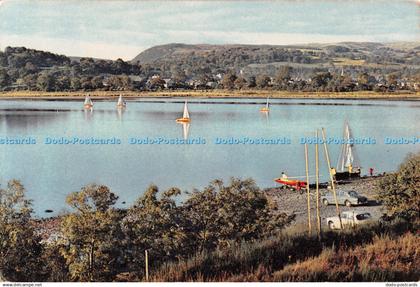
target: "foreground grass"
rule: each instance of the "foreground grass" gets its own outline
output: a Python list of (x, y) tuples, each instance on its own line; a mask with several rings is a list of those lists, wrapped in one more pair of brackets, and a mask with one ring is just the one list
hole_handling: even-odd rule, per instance
[[(290, 234), (284, 234), (272, 239), (246, 244), (226, 250), (220, 250), (209, 253), (201, 253), (188, 260), (175, 263), (169, 263), (152, 273), (152, 281), (215, 281), (219, 282), (228, 281), (319, 281), (354, 280), (383, 281), (420, 279), (419, 273), (414, 269), (418, 266), (420, 247), (417, 236), (409, 233), (410, 225), (403, 222), (399, 222), (385, 226), (380, 224), (339, 232), (325, 232), (321, 240), (317, 240), (316, 235), (310, 236), (304, 233)], [(355, 265), (355, 261), (361, 254), (365, 255), (359, 265)], [(348, 268), (350, 264), (353, 268)]]
[(319, 256), (300, 262), (286, 266), (283, 270), (274, 273), (271, 279), (275, 281), (353, 281), (418, 281), (420, 278), (420, 272), (417, 267), (420, 266), (420, 244), (418, 243), (419, 237), (411, 233), (406, 233), (400, 237), (394, 238), (387, 236), (375, 237), (372, 243), (365, 246), (360, 246), (347, 250), (343, 249), (335, 250), (331, 248), (324, 250)]
[(203, 91), (195, 90), (187, 90), (183, 91), (157, 91), (153, 92), (147, 91), (143, 92), (123, 91), (118, 91), (68, 92), (48, 92), (24, 91), (0, 92), (0, 98), (10, 98), (51, 99), (59, 99), (63, 98), (70, 99), (77, 99), (82, 98), (89, 94), (95, 99), (107, 99), (115, 97), (121, 94), (125, 97), (129, 98), (146, 97), (186, 97), (209, 98), (232, 98), (236, 97), (247, 98), (263, 98), (268, 97), (275, 98), (311, 98), (334, 99), (420, 99), (420, 92), (401, 91), (393, 93), (381, 93), (365, 91), (336, 93), (330, 92), (294, 92), (267, 90), (207, 90)]

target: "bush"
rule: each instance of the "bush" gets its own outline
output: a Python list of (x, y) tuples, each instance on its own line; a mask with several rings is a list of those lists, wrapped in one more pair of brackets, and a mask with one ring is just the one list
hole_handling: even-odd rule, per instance
[(409, 155), (407, 159), (402, 163), (398, 171), (394, 173), (386, 175), (378, 184), (377, 197), (386, 207), (391, 216), (397, 216), (412, 220), (418, 220), (420, 215), (420, 153), (413, 155)]

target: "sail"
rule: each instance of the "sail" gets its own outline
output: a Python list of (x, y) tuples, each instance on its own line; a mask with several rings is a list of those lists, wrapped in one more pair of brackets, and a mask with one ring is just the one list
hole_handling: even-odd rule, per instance
[(268, 110), (269, 106), (269, 97), (267, 97), (266, 107)]
[(355, 148), (354, 144), (349, 143), (349, 140), (353, 138), (348, 122), (346, 122), (345, 125), (343, 138), (345, 141), (342, 146), (341, 148), (341, 152), (339, 157), (337, 167), (337, 171), (340, 172), (348, 171), (348, 167), (350, 166), (355, 167), (359, 167), (359, 163), (355, 153)]
[(122, 95), (120, 95), (117, 103), (117, 106), (124, 106), (125, 104), (125, 102), (123, 100)]
[(187, 103), (186, 101), (184, 105), (183, 118), (190, 118), (187, 105)]
[(93, 105), (93, 103), (89, 95), (87, 95), (84, 102), (84, 105)]

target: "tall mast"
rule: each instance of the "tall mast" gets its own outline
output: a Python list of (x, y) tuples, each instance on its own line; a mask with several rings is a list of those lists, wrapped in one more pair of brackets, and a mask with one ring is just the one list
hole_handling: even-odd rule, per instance
[(189, 118), (189, 114), (187, 106), (187, 101), (185, 101), (183, 114), (183, 118)]
[(353, 137), (352, 134), (351, 130), (347, 121), (345, 123), (343, 138), (346, 141), (342, 145), (340, 154), (337, 165), (337, 170), (338, 172), (342, 172), (346, 171), (349, 166), (354, 166), (358, 164), (355, 154), (355, 149), (354, 144), (348, 142)]

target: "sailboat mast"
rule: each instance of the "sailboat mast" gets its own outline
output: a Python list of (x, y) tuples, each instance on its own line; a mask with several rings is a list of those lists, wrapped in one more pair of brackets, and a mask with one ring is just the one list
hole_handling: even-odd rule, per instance
[(183, 118), (189, 118), (189, 114), (187, 106), (187, 102), (185, 102), (184, 107)]
[(337, 171), (342, 172), (344, 172), (346, 167), (347, 162), (347, 158), (349, 149), (349, 145), (348, 141), (350, 137), (349, 130), (349, 126), (347, 120), (345, 123), (343, 135), (343, 140), (345, 141), (342, 145), (340, 154), (337, 166)]

